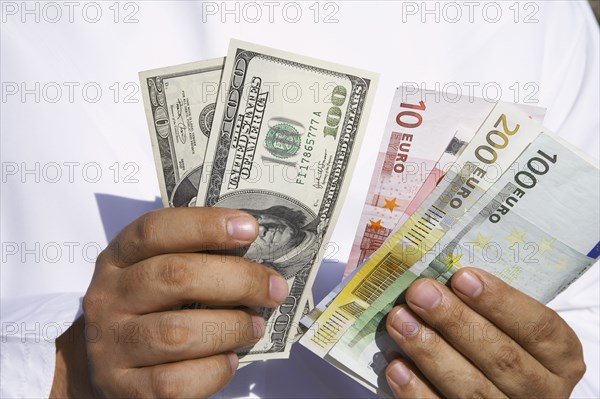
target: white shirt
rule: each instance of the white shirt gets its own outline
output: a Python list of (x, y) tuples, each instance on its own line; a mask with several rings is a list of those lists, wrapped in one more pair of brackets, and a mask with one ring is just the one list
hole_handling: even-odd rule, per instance
[[(118, 230), (144, 212), (161, 206), (156, 198), (159, 192), (137, 76), (138, 71), (225, 55), (230, 37), (246, 40), (381, 73), (379, 87), (367, 129), (371, 138), (364, 143), (347, 198), (364, 198), (393, 91), (401, 84), (412, 84), (438, 90), (458, 90), (488, 99), (530, 103), (548, 108), (544, 124), (597, 159), (599, 155), (599, 30), (587, 2), (429, 2), (309, 2), (199, 3), (181, 2), (31, 3), (3, 2), (1, 33), (2, 100), (1, 133), (2, 176), (1, 205), (2, 264), (1, 273), (2, 304), (1, 397), (47, 397), (51, 386), (54, 362), (53, 326), (72, 322), (79, 312), (79, 300), (91, 279), (95, 257)], [(234, 382), (215, 397), (367, 397), (371, 394), (322, 361), (296, 345), (289, 360), (258, 363), (238, 371)], [(583, 343), (588, 371), (572, 397), (599, 397), (599, 277), (597, 265), (551, 303), (575, 330)], [(346, 201), (333, 237), (329, 258), (346, 260), (362, 208), (362, 201)], [(316, 301), (339, 282), (343, 268), (342, 263), (329, 263), (320, 270), (315, 289)]]

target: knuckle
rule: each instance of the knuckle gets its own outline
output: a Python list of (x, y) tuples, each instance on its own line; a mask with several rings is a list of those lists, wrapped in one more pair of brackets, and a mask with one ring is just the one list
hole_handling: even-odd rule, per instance
[(152, 392), (154, 397), (167, 399), (172, 398), (179, 398), (183, 396), (184, 386), (176, 373), (163, 367), (155, 367), (152, 372), (151, 380)]
[(158, 276), (161, 282), (162, 282), (169, 287), (176, 288), (186, 287), (194, 278), (192, 269), (187, 267), (186, 258), (182, 255), (173, 254), (165, 257), (164, 264), (161, 268)]
[(83, 311), (86, 316), (93, 316), (98, 314), (102, 308), (105, 301), (104, 296), (99, 293), (95, 290), (90, 289), (84, 296), (82, 301), (82, 305)]
[(504, 298), (510, 297), (512, 294), (510, 290), (512, 288), (505, 285), (503, 281), (498, 279), (498, 281), (486, 279), (481, 282), (483, 282), (483, 295), (485, 295), (485, 310), (487, 315), (492, 318), (501, 318), (506, 312), (506, 302)]
[(495, 371), (500, 373), (513, 372), (520, 372), (522, 369), (522, 357), (519, 352), (517, 348), (512, 346), (502, 346), (498, 351), (493, 358), (493, 366)]
[(485, 399), (495, 397), (497, 397), (497, 393), (492, 390), (490, 385), (485, 382), (477, 372), (473, 371), (466, 373), (460, 370), (456, 370), (454, 373), (448, 372), (444, 375), (444, 381), (451, 385), (454, 381), (463, 380), (472, 382), (460, 392), (459, 391), (457, 398), (460, 399)]
[(533, 342), (540, 343), (548, 341), (553, 341), (553, 337), (555, 337), (560, 326), (559, 326), (557, 322), (559, 318), (557, 314), (552, 309), (545, 307), (541, 313), (532, 329), (531, 334), (528, 338)]
[(233, 374), (226, 355), (218, 355), (218, 360), (210, 363), (210, 371), (203, 376), (203, 384), (196, 385), (195, 390), (194, 397), (212, 397), (212, 395), (216, 393), (224, 387), (231, 381)]
[(465, 321), (466, 313), (466, 305), (465, 305), (461, 302), (456, 302), (452, 304), (451, 303), (449, 311), (450, 309), (450, 311), (445, 314), (449, 320), (455, 320), (461, 322)]
[(175, 313), (166, 313), (168, 314), (161, 315), (158, 321), (158, 338), (163, 346), (169, 349), (184, 347), (189, 341), (191, 334), (191, 328), (189, 320), (186, 316)]
[(486, 399), (490, 397), (489, 392), (485, 389), (479, 386), (477, 387), (476, 387), (470, 392), (469, 397), (471, 399)]
[(219, 389), (223, 386), (232, 378), (233, 374), (229, 360), (227, 355), (220, 356), (216, 366), (217, 372), (217, 379), (221, 381)]
[(159, 219), (157, 211), (153, 211), (145, 214), (138, 218), (135, 226), (134, 239), (137, 243), (143, 243), (149, 241), (153, 241), (158, 234), (159, 226)]
[(109, 380), (106, 386), (110, 388), (104, 395), (97, 395), (94, 397), (123, 397), (135, 399), (140, 399), (148, 396), (148, 391), (144, 392), (143, 386), (136, 382), (137, 380), (133, 375), (132, 370), (127, 372), (123, 372), (120, 376), (116, 376)]
[(423, 361), (432, 362), (437, 362), (438, 360), (441, 340), (441, 337), (431, 330), (421, 326), (417, 332), (414, 335), (401, 338), (404, 342), (398, 344), (409, 353), (411, 357), (417, 358)]
[(119, 280), (122, 292), (124, 294), (135, 292), (152, 280), (152, 277), (148, 267), (145, 265), (133, 265), (135, 266), (126, 269)]
[(535, 370), (530, 371), (532, 372), (526, 372), (523, 379), (527, 382), (528, 387), (529, 391), (534, 392), (543, 392), (547, 391), (548, 387), (551, 386), (550, 381), (548, 381), (549, 373), (541, 373)]
[(574, 376), (575, 376), (577, 380), (580, 380), (585, 374), (587, 370), (587, 366), (583, 359), (584, 358), (580, 358), (575, 364), (573, 368), (574, 372)]
[(443, 312), (440, 316), (441, 320), (438, 321), (435, 326), (436, 328), (444, 338), (450, 342), (457, 342), (465, 339), (464, 334), (464, 330), (473, 324), (467, 318), (466, 309), (465, 305), (461, 303), (457, 303), (450, 305), (447, 312)]
[(257, 297), (261, 292), (261, 287), (264, 275), (264, 271), (257, 265), (249, 264), (244, 269), (245, 271), (242, 276), (242, 285), (241, 292), (244, 298), (251, 299)]
[(567, 378), (571, 380), (571, 381), (575, 383), (582, 379), (585, 374), (587, 370), (587, 366), (584, 361), (583, 357), (579, 357), (576, 361), (572, 362), (572, 363), (567, 370), (569, 374), (568, 374)]
[(96, 259), (95, 265), (96, 269), (103, 267), (103, 265), (109, 263), (109, 262), (111, 258), (109, 255), (111, 244), (109, 244), (106, 248), (99, 253)]

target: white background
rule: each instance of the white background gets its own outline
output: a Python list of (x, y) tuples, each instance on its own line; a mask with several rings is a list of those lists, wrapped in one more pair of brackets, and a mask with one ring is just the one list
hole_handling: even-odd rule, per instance
[[(223, 56), (232, 37), (381, 73), (380, 81), (365, 140), (346, 202), (332, 238), (336, 251), (330, 251), (329, 257), (344, 262), (348, 255), (395, 87), (412, 83), (431, 89), (445, 89), (505, 101), (526, 102), (548, 108), (545, 125), (598, 159), (599, 147), (599, 29), (586, 2), (475, 2), (427, 3), (427, 14), (422, 2), (304, 2), (208, 3), (146, 1), (142, 2), (25, 2), (2, 2), (1, 47), (1, 159), (2, 163), (1, 224), (2, 259), (1, 290), (2, 298), (53, 292), (85, 291), (93, 271), (93, 257), (120, 228), (145, 211), (158, 207), (159, 192), (137, 75), (142, 70)], [(225, 390), (224, 396), (298, 397), (319, 396), (335, 397), (362, 396), (367, 394), (328, 366), (296, 348), (290, 361), (252, 366), (239, 372), (237, 384)], [(584, 341), (589, 372), (578, 396), (598, 396), (598, 266), (553, 303)], [(330, 263), (317, 282), (322, 296), (341, 274), (340, 263)]]

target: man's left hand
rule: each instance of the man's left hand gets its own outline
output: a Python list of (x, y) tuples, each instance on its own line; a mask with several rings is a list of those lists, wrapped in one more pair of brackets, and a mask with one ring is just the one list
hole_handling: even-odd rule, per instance
[(398, 359), (391, 362), (386, 371), (387, 380), (396, 398), (429, 398), (446, 397), (493, 398), (540, 397), (567, 398), (586, 370), (581, 344), (575, 333), (556, 312), (481, 269), (465, 268), (455, 273), (451, 280), (451, 289), (432, 279), (416, 280), (408, 290), (406, 297), (407, 305), (395, 307), (387, 318), (387, 330), (409, 359)]

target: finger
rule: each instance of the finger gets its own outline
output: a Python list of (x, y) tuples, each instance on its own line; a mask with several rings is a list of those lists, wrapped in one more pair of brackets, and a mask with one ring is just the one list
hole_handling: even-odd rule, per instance
[(429, 398), (440, 398), (435, 389), (427, 380), (413, 363), (405, 359), (396, 359), (389, 364), (386, 370), (386, 379), (396, 399)]
[(265, 266), (234, 256), (199, 254), (169, 254), (152, 257), (125, 269), (119, 281), (120, 294), (123, 298), (120, 302), (123, 310), (135, 314), (148, 313), (171, 309), (175, 306), (195, 302), (213, 306), (228, 305), (243, 305), (253, 307), (276, 307), (288, 296), (288, 283), (276, 271)]
[(455, 398), (460, 397), (486, 397), (501, 398), (506, 396), (487, 379), (483, 373), (452, 347), (434, 330), (427, 326), (406, 306), (400, 306), (393, 309), (388, 316), (386, 323), (387, 331), (408, 357), (412, 360), (422, 373), (424, 377), (436, 387), (443, 396)]
[(544, 387), (557, 382), (557, 378), (517, 343), (492, 323), (467, 306), (447, 287), (434, 280), (428, 279), (421, 279), (412, 284), (407, 291), (406, 296), (407, 304), (423, 321), (437, 330), (449, 344), (471, 361), (501, 390), (509, 396), (522, 395), (524, 391), (533, 392), (543, 392)]
[(129, 266), (141, 260), (160, 254), (182, 252), (193, 252), (207, 250), (234, 249), (249, 245), (256, 237), (258, 233), (258, 226), (255, 218), (243, 212), (234, 209), (193, 207), (191, 208), (173, 208), (163, 209), (147, 213), (125, 227), (100, 255), (119, 267)]
[(134, 369), (127, 371), (119, 381), (122, 390), (128, 393), (126, 397), (122, 393), (114, 397), (166, 398), (189, 398), (208, 397), (223, 388), (231, 379), (238, 365), (238, 358), (234, 353), (228, 353), (209, 357)]
[(265, 334), (265, 321), (260, 315), (252, 315), (240, 310), (197, 309), (199, 310), (181, 310), (149, 314), (133, 318), (119, 326), (118, 346), (122, 349), (117, 352), (122, 354), (121, 364), (127, 367), (140, 367), (205, 357), (255, 344)]
[(505, 283), (498, 278), (480, 269), (470, 268), (465, 268), (456, 272), (451, 281), (452, 288), (459, 298), (471, 308), (501, 329), (519, 344), (549, 370), (558, 375), (574, 377), (578, 380), (582, 377), (585, 371), (581, 344), (575, 333), (557, 313), (534, 299)]

